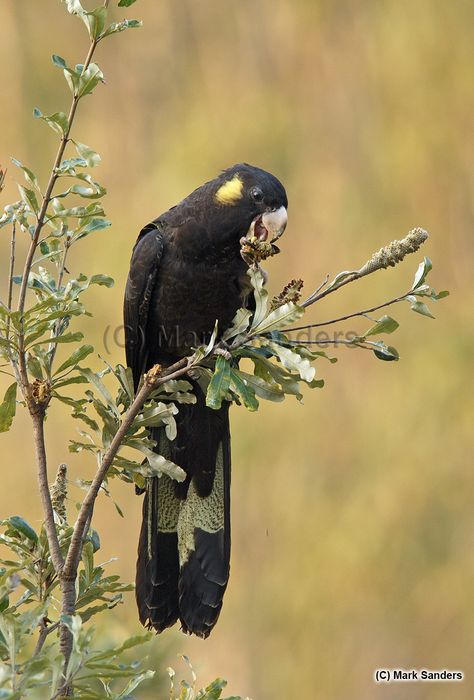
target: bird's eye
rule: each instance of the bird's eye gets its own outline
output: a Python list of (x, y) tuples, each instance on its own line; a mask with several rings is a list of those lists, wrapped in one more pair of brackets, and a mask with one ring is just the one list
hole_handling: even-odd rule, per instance
[(251, 196), (255, 202), (261, 202), (263, 199), (263, 194), (262, 190), (258, 187), (253, 187), (250, 191)]

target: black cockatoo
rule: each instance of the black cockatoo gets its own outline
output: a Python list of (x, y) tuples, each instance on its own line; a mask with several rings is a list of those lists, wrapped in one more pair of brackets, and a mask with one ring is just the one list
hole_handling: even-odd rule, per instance
[[(264, 170), (245, 164), (238, 164), (224, 171), (142, 229), (133, 250), (124, 303), (124, 317), (127, 365), (132, 369), (136, 390), (142, 374), (156, 363), (166, 367), (172, 364), (208, 339), (217, 321), (220, 334), (229, 327), (237, 310), (245, 304), (249, 291), (247, 266), (242, 257), (240, 239), (251, 231), (261, 240), (273, 241), (282, 234), (287, 222), (287, 196), (280, 180)], [(160, 632), (180, 620), (184, 632), (207, 637), (217, 621), (229, 576), (230, 544), (230, 433), (227, 401), (218, 411), (206, 407), (204, 395), (197, 382), (191, 380), (197, 403), (179, 405), (176, 440), (169, 441), (162, 428), (153, 429), (156, 451), (180, 466), (187, 474), (186, 480), (180, 484), (165, 475), (147, 479), (145, 491), (136, 576), (136, 597), (141, 623)]]

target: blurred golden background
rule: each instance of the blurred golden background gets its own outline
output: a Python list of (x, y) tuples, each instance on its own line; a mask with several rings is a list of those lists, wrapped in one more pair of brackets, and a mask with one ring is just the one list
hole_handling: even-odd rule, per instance
[[(338, 364), (317, 363), (326, 388), (306, 393), (305, 403), (264, 404), (257, 415), (233, 409), (233, 547), (231, 579), (219, 625), (206, 643), (170, 631), (153, 642), (159, 678), (139, 695), (155, 699), (167, 665), (177, 666), (176, 651), (189, 654), (203, 685), (218, 674), (229, 679), (228, 692), (261, 700), (303, 697), (318, 700), (400, 698), (400, 687), (374, 685), (374, 668), (389, 667), (469, 669), (474, 639), (472, 607), (472, 271), (474, 252), (472, 197), (472, 117), (474, 105), (473, 4), (465, 0), (451, 2), (278, 0), (228, 2), (180, 0), (140, 1), (125, 15), (144, 19), (144, 27), (105, 41), (95, 56), (108, 81), (82, 103), (73, 136), (99, 150), (104, 160), (95, 173), (108, 189), (105, 206), (114, 227), (87, 238), (69, 259), (70, 272), (106, 272), (116, 279), (115, 289), (94, 288), (86, 299), (95, 317), (80, 323), (98, 353), (115, 363), (123, 360), (123, 350), (112, 334), (121, 323), (122, 296), (132, 246), (140, 227), (228, 165), (245, 160), (274, 172), (288, 188), (290, 221), (279, 256), (268, 262), (271, 290), (277, 293), (290, 278), (303, 277), (308, 294), (329, 273), (361, 266), (373, 251), (419, 224), (432, 233), (423, 251), (393, 270), (372, 276), (311, 308), (310, 319), (322, 320), (378, 303), (407, 290), (423, 253), (433, 258), (432, 286), (452, 291), (449, 299), (432, 306), (437, 321), (413, 314), (405, 303), (391, 310), (402, 326), (390, 340), (400, 351), (400, 363), (378, 362), (371, 353), (340, 348)], [(0, 12), (0, 162), (6, 165), (12, 155), (33, 168), (44, 182), (56, 150), (54, 133), (31, 116), (34, 105), (46, 113), (69, 108), (68, 86), (49, 58), (55, 52), (72, 64), (83, 60), (88, 40), (83, 25), (56, 0), (3, 0)], [(20, 513), (36, 526), (41, 518), (27, 417), (20, 409), (11, 432), (2, 437), (0, 517)], [(113, 493), (126, 515), (121, 520), (109, 499), (99, 498), (94, 522), (102, 537), (102, 558), (118, 557), (111, 567), (132, 581), (142, 502), (128, 486), (113, 483)], [(95, 464), (86, 456), (67, 454), (67, 439), (74, 436), (74, 426), (63, 406), (53, 405), (47, 423), (50, 470), (66, 460), (73, 476), (91, 477)], [(462, 684), (404, 684), (403, 697), (421, 700), (474, 697), (470, 675)], [(140, 631), (131, 595), (103, 631), (104, 637), (122, 637)], [(20, 175), (11, 164), (1, 205), (15, 199)], [(7, 270), (8, 230), (0, 235), (2, 291)], [(71, 511), (82, 492), (71, 487)], [(365, 323), (353, 323), (347, 330), (364, 330)], [(123, 18), (113, 1), (115, 19)]]

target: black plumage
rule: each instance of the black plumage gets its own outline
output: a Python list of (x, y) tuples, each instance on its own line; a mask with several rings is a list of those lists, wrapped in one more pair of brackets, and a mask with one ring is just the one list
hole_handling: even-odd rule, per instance
[[(270, 173), (246, 164), (240, 164), (228, 169), (193, 192), (180, 203), (143, 228), (134, 247), (125, 295), (124, 312), (127, 364), (131, 367), (136, 389), (143, 373), (156, 363), (166, 366), (191, 353), (191, 349), (208, 340), (217, 320), (220, 334), (229, 326), (238, 308), (245, 305), (249, 290), (246, 264), (240, 253), (240, 239), (250, 231), (260, 239), (280, 235), (286, 223), (287, 198), (282, 184)], [(153, 431), (157, 452), (181, 466), (188, 475), (180, 485), (165, 476), (147, 479), (139, 544), (136, 582), (136, 596), (141, 622), (159, 632), (180, 620), (183, 631), (207, 637), (217, 621), (229, 575), (230, 543), (230, 433), (227, 401), (218, 412), (206, 407), (204, 393), (196, 381), (192, 380), (196, 404), (179, 405), (176, 440), (169, 441), (162, 428)]]

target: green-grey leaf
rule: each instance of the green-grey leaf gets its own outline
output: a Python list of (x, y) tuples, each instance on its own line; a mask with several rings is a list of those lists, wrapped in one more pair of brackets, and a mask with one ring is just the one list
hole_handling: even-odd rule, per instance
[(66, 80), (71, 91), (73, 95), (77, 95), (78, 85), (79, 85), (80, 73), (73, 68), (65, 67), (63, 71)]
[(66, 61), (60, 56), (59, 55), (53, 54), (52, 56), (52, 60), (53, 64), (62, 69), (66, 69), (67, 67)]
[[(104, 82), (104, 77), (102, 72), (96, 63), (91, 63), (84, 71), (82, 68), (78, 83), (77, 93), (79, 97), (83, 97), (89, 94), (91, 94), (99, 82)], [(76, 66), (76, 70), (79, 70), (79, 66)]]
[(419, 264), (412, 286), (412, 290), (416, 289), (424, 283), (426, 278), (428, 274), (432, 268), (432, 264), (431, 260), (426, 256), (423, 261)]
[(356, 271), (343, 271), (339, 273), (336, 276), (332, 281), (326, 288), (326, 292), (336, 287), (337, 287), (344, 281), (348, 278), (355, 274)]
[(67, 116), (62, 112), (57, 112), (53, 114), (49, 115), (43, 115), (41, 111), (36, 107), (33, 112), (34, 116), (41, 119), (47, 123), (54, 131), (62, 136), (66, 134), (69, 128), (69, 124)]
[(280, 385), (285, 394), (294, 395), (299, 402), (303, 398), (298, 381), (300, 379), (292, 374), (282, 366), (262, 357), (254, 357), (253, 360), (255, 367), (255, 374), (258, 376), (262, 376), (265, 380), (272, 379)]
[(55, 198), (52, 203), (56, 213), (55, 216), (50, 217), (50, 219), (71, 217), (78, 218), (86, 218), (94, 216), (104, 216), (105, 213), (102, 207), (99, 203), (91, 203), (86, 207), (80, 206), (68, 208), (61, 207), (62, 206), (57, 198)]
[(411, 309), (416, 312), (427, 317), (435, 319), (428, 307), (422, 302), (418, 300), (411, 302)]
[(252, 286), (254, 290), (254, 295), (256, 307), (253, 318), (251, 329), (259, 325), (263, 320), (267, 314), (268, 292), (265, 288), (264, 285), (265, 280), (262, 272), (259, 267), (256, 269), (250, 268), (248, 274)]
[(106, 188), (98, 183), (98, 182), (92, 179), (91, 175), (84, 173), (76, 173), (76, 177), (81, 180), (88, 183), (91, 187), (93, 191), (93, 195), (87, 195), (91, 197), (93, 196), (97, 198), (102, 197), (106, 192)]
[[(193, 387), (189, 381), (180, 379), (173, 379), (165, 382), (158, 388), (156, 393), (159, 395), (165, 393), (172, 394), (178, 392), (190, 392)], [(133, 380), (130, 386), (133, 393)], [(132, 369), (128, 368), (131, 378), (131, 370)]]
[(30, 185), (34, 187), (39, 191), (40, 190), (38, 181), (36, 176), (32, 170), (22, 164), (21, 162), (14, 158), (11, 158), (13, 164), (23, 170), (25, 178)]
[(127, 684), (123, 691), (119, 694), (115, 696), (118, 700), (131, 700), (132, 696), (131, 694), (141, 683), (154, 677), (156, 671), (148, 670), (143, 672), (136, 674)]
[(373, 351), (376, 357), (381, 360), (388, 361), (397, 361), (399, 358), (399, 353), (394, 347), (381, 344), (379, 348), (374, 348)]
[(127, 445), (136, 449), (143, 453), (147, 459), (149, 467), (145, 465), (139, 465), (137, 471), (147, 477), (154, 476), (160, 476), (164, 474), (175, 480), (180, 482), (185, 480), (186, 476), (186, 472), (179, 466), (160, 455), (154, 452), (143, 444), (142, 440), (129, 440)]
[(21, 198), (29, 207), (35, 214), (38, 214), (39, 208), (38, 202), (34, 191), (28, 188), (26, 188), (21, 185), (17, 185), (20, 193)]
[(223, 356), (218, 356), (216, 362), (215, 370), (207, 391), (206, 398), (206, 405), (210, 408), (217, 410), (221, 408), (222, 403), (229, 391), (231, 376), (230, 362), (226, 360)]
[(364, 335), (365, 337), (373, 335), (377, 335), (383, 333), (389, 334), (395, 331), (399, 327), (399, 323), (394, 319), (388, 315), (384, 315), (377, 321), (375, 325), (370, 328)]
[(67, 386), (73, 384), (82, 384), (87, 383), (87, 379), (80, 375), (74, 375), (72, 376), (68, 376), (65, 378), (54, 381), (54, 388), (55, 390), (61, 387)]
[(337, 362), (339, 358), (330, 356), (324, 351), (319, 350), (317, 351), (311, 349), (307, 346), (303, 345), (299, 345), (295, 344), (292, 348), (295, 352), (301, 356), (311, 360), (312, 361), (320, 357), (321, 357), (327, 360), (332, 364)]
[(99, 652), (91, 652), (89, 656), (89, 660), (86, 661), (86, 667), (90, 663), (96, 663), (99, 661), (108, 659), (112, 657), (115, 657), (124, 651), (138, 645), (149, 642), (152, 638), (152, 634), (149, 632), (142, 635), (135, 635), (129, 638), (120, 646), (116, 648), (116, 647)]
[(35, 543), (38, 541), (38, 537), (35, 531), (22, 517), (18, 516), (12, 516), (6, 521), (12, 529), (18, 532), (25, 537), (31, 541)]
[(436, 301), (444, 298), (448, 296), (449, 296), (450, 292), (446, 290), (441, 291), (437, 294), (433, 289), (432, 291), (431, 298)]
[(70, 357), (64, 362), (60, 366), (56, 371), (55, 374), (56, 375), (71, 367), (75, 366), (91, 353), (92, 353), (94, 349), (92, 345), (83, 345), (83, 346), (74, 351)]
[(251, 311), (240, 307), (236, 313), (233, 320), (230, 328), (229, 328), (223, 333), (222, 338), (225, 341), (238, 335), (244, 332), (248, 327), (250, 320), (251, 315)]
[(112, 607), (109, 603), (101, 603), (103, 604), (93, 606), (89, 606), (89, 607), (85, 609), (80, 611), (81, 618), (83, 622), (86, 622), (94, 615)]
[(0, 405), (0, 432), (5, 432), (10, 429), (16, 410), (16, 405), (17, 383), (15, 382), (6, 390), (3, 401)]
[(107, 8), (104, 6), (100, 6), (91, 11), (84, 14), (86, 21), (89, 33), (91, 39), (96, 39), (100, 36), (104, 29), (106, 17), (107, 17)]
[(118, 364), (115, 369), (114, 372), (122, 387), (127, 397), (129, 402), (133, 401), (135, 393), (134, 389), (133, 374), (131, 368), (127, 367), (127, 368), (120, 364)]
[(101, 286), (105, 286), (109, 288), (114, 285), (114, 280), (112, 277), (102, 274), (95, 274), (90, 279), (90, 284), (96, 284)]
[(163, 424), (170, 417), (176, 414), (178, 411), (177, 407), (173, 404), (166, 404), (162, 402), (159, 402), (155, 405), (144, 408), (134, 421), (132, 426), (135, 428), (146, 426), (151, 426), (156, 427)]
[[(73, 412), (73, 417), (78, 419), (84, 422), (90, 428), (97, 433), (99, 433), (99, 427), (96, 421), (92, 419), (86, 414), (80, 411)], [(87, 380), (83, 377), (79, 377), (86, 382)]]
[(68, 175), (67, 174), (75, 176), (76, 174), (76, 168), (79, 167), (84, 168), (88, 166), (87, 161), (83, 158), (79, 157), (75, 158), (65, 159), (59, 166), (56, 171), (58, 174)]
[(259, 403), (255, 395), (253, 388), (248, 385), (236, 370), (232, 369), (230, 387), (240, 398), (247, 409), (251, 411), (255, 411), (259, 408)]
[(142, 22), (138, 20), (132, 20), (125, 19), (120, 22), (116, 23), (112, 23), (105, 31), (102, 35), (101, 39), (102, 38), (124, 31), (130, 28), (137, 28), (142, 26)]
[(307, 358), (303, 358), (298, 354), (292, 350), (272, 341), (266, 342), (266, 344), (280, 360), (284, 367), (291, 371), (296, 371), (304, 381), (309, 382), (313, 380), (315, 373), (315, 368), (311, 366), (310, 362)]
[(88, 220), (88, 223), (80, 227), (78, 234), (74, 236), (74, 240), (79, 240), (87, 236), (91, 233), (97, 231), (102, 230), (111, 226), (111, 221), (104, 219), (94, 219)]
[(80, 373), (87, 378), (90, 383), (101, 393), (107, 404), (117, 418), (120, 418), (119, 412), (113, 399), (108, 389), (102, 381), (99, 375), (95, 373), (91, 370), (87, 368), (83, 368), (85, 369), (80, 369)]
[(210, 340), (206, 346), (203, 345), (198, 347), (195, 351), (191, 359), (193, 364), (196, 364), (209, 355), (212, 351), (214, 347), (217, 336), (218, 330), (218, 321), (216, 320), (212, 334)]
[(99, 154), (85, 144), (75, 141), (73, 141), (77, 151), (78, 155), (86, 161), (89, 167), (94, 167), (101, 162), (101, 158)]
[(252, 327), (252, 335), (264, 333), (285, 328), (289, 324), (293, 323), (302, 317), (304, 313), (304, 308), (298, 306), (291, 301), (280, 306), (273, 311), (257, 325), (254, 323)]
[(96, 530), (92, 529), (89, 532), (88, 537), (92, 544), (94, 554), (95, 553), (100, 550), (100, 546), (101, 546), (99, 533)]
[(120, 0), (118, 4), (119, 7), (128, 7), (135, 3), (137, 1), (135, 0)]
[(65, 191), (57, 194), (56, 195), (55, 199), (63, 198), (71, 194), (76, 194), (84, 198), (93, 199), (99, 199), (106, 193), (106, 189), (97, 182), (93, 180), (91, 176), (85, 173), (70, 172), (66, 173), (60, 173), (73, 176), (89, 185), (88, 187), (86, 186), (77, 184), (70, 187)]
[(46, 338), (32, 343), (29, 347), (33, 347), (45, 343), (54, 343), (58, 344), (74, 342), (79, 342), (84, 337), (82, 332), (70, 332), (64, 334), (57, 337)]
[(71, 14), (82, 15), (85, 11), (81, 4), (79, 0), (62, 0), (65, 2), (67, 9)]
[(245, 372), (240, 370), (232, 370), (232, 380), (236, 374), (240, 377), (249, 388), (251, 388), (255, 395), (266, 400), (277, 402), (284, 401), (284, 393), (278, 385), (270, 383), (262, 378)]
[[(224, 679), (218, 678), (208, 685), (203, 692), (203, 695), (201, 696), (202, 700), (220, 700), (221, 698), (222, 690), (226, 687), (227, 683)], [(224, 700), (229, 700), (228, 698)]]
[(37, 358), (30, 354), (28, 354), (27, 365), (30, 372), (34, 378), (41, 380), (43, 379), (43, 375), (42, 371), (41, 364)]

